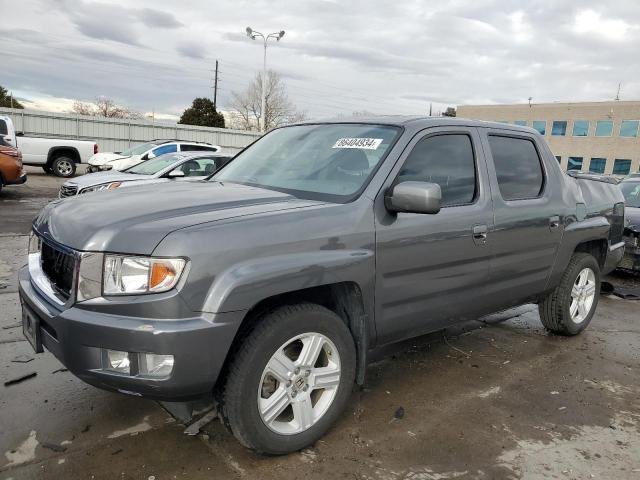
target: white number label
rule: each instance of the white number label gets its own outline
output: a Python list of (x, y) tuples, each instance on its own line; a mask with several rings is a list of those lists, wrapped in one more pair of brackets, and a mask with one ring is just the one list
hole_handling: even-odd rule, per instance
[(368, 149), (375, 150), (382, 143), (383, 139), (367, 138), (340, 138), (335, 143), (332, 148), (345, 148)]

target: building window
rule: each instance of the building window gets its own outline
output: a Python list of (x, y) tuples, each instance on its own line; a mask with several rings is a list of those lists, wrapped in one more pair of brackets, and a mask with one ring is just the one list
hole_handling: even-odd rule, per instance
[(612, 136), (613, 128), (613, 121), (609, 120), (601, 120), (596, 122), (596, 127), (595, 136), (600, 137), (607, 137)]
[(593, 173), (597, 173), (602, 174), (605, 172), (606, 162), (606, 158), (602, 158), (598, 157), (596, 158), (591, 158), (589, 167), (589, 171)]
[(515, 123), (513, 124), (520, 126), (527, 126), (527, 121), (525, 120), (517, 120), (513, 122)]
[(552, 135), (555, 136), (564, 136), (566, 135), (567, 125), (567, 121), (553, 121), (552, 128)]
[(535, 121), (535, 119), (532, 123), (533, 128), (538, 131), (541, 135), (545, 135), (546, 131), (546, 126), (547, 122), (545, 121)]
[(620, 137), (637, 137), (638, 133), (639, 121), (635, 120), (625, 120), (621, 122), (620, 133)]
[(630, 173), (631, 163), (631, 159), (615, 159), (613, 170), (613, 175), (626, 175)]
[(582, 168), (583, 161), (583, 157), (569, 157), (568, 160), (568, 164), (567, 169), (568, 171), (575, 170), (580, 171)]
[(555, 156), (555, 157), (557, 160), (560, 165), (561, 163), (561, 161), (562, 157), (558, 155)]
[(575, 120), (573, 123), (573, 136), (588, 136), (589, 128), (589, 121), (583, 120)]

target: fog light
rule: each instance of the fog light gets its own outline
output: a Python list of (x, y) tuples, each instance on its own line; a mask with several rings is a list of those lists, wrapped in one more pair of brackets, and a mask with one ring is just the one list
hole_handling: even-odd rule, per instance
[(150, 354), (140, 354), (140, 374), (142, 375), (154, 377), (168, 377), (172, 371), (174, 363), (174, 355), (166, 355)]
[(129, 356), (128, 352), (117, 351), (113, 350), (106, 350), (107, 363), (104, 368), (111, 371), (115, 372), (130, 375), (130, 363)]

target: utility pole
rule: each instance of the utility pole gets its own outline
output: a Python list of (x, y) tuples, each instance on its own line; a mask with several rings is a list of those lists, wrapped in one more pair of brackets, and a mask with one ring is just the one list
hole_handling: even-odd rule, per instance
[(218, 80), (218, 60), (216, 60), (215, 65), (214, 87), (214, 95), (213, 99), (214, 109), (216, 109), (217, 105), (217, 100)]
[(429, 116), (432, 116), (432, 103), (430, 103), (429, 110)]

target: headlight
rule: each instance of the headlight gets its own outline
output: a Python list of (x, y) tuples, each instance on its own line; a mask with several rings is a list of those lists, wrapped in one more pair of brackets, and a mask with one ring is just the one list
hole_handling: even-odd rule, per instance
[(110, 170), (114, 167), (112, 165), (108, 164), (105, 164), (98, 166), (98, 170), (105, 171)]
[(103, 295), (124, 295), (154, 293), (165, 292), (174, 287), (178, 282), (186, 264), (185, 259), (175, 259), (144, 257), (136, 257), (113, 255), (105, 255), (103, 279)]
[(41, 248), (41, 242), (40, 238), (32, 232), (31, 232), (29, 237), (28, 254), (30, 254), (39, 253)]
[(82, 189), (79, 193), (81, 194), (99, 191), (105, 190), (109, 190), (118, 188), (121, 184), (121, 182), (110, 182), (112, 183), (107, 183), (93, 186)]

